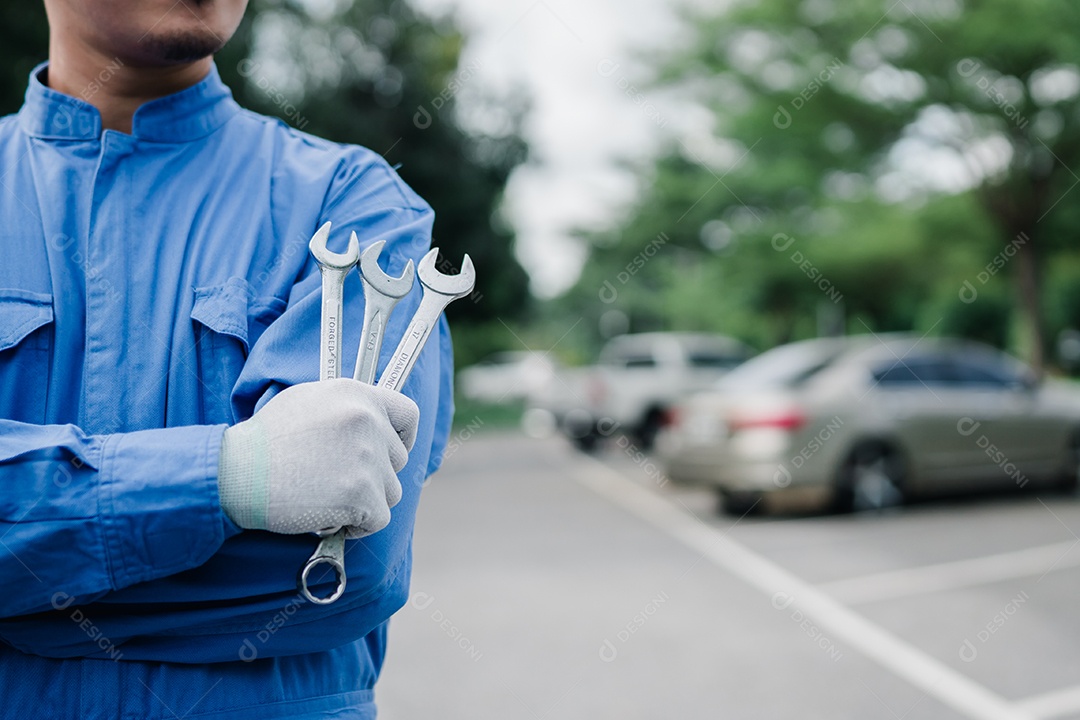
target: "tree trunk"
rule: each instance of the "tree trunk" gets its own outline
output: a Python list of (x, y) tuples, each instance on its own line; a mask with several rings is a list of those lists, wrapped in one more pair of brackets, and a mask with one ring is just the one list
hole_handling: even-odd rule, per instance
[(1027, 238), (1022, 244), (1017, 245), (1015, 280), (1019, 298), (1021, 311), (1030, 344), (1028, 360), (1039, 377), (1045, 373), (1045, 339), (1040, 294), (1040, 277), (1039, 257), (1034, 236), (1030, 233), (1021, 233), (1008, 242), (1015, 243), (1022, 239)]

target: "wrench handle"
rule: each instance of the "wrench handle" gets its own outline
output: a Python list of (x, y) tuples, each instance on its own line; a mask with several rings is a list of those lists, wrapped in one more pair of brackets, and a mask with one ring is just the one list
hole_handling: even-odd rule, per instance
[(341, 320), (343, 312), (343, 281), (345, 273), (339, 270), (323, 268), (322, 273), (322, 296), (320, 342), (320, 380), (330, 380), (340, 378), (340, 360)]
[(365, 320), (362, 332), (358, 356), (354, 372), (353, 379), (365, 384), (373, 384), (377, 368), (377, 361), (381, 349), (383, 329), (386, 321), (385, 316), (378, 308), (365, 313)]
[[(344, 592), (347, 580), (344, 564), (344, 549), (345, 529), (339, 528), (325, 534), (314, 552), (299, 573), (297, 584), (302, 595), (311, 602), (317, 604), (330, 604), (339, 599)], [(337, 379), (340, 375), (340, 356), (341, 320), (343, 312), (343, 293), (344, 277), (348, 271), (320, 266), (322, 298), (320, 333), (320, 381)], [(329, 565), (336, 575), (337, 585), (330, 595), (320, 598), (313, 593), (309, 585), (309, 574), (317, 567), (324, 564)]]
[(377, 386), (400, 392), (416, 361), (434, 326), (434, 322), (427, 322), (422, 316), (422, 306), (417, 312), (396, 349), (394, 355), (379, 381)]

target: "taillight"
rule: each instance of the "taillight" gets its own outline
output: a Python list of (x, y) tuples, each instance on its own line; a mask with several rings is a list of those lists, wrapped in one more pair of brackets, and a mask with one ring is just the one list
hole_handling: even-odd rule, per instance
[(587, 391), (589, 396), (588, 399), (594, 409), (603, 407), (606, 399), (606, 387), (604, 381), (597, 373), (592, 373), (588, 379)]
[(677, 427), (681, 424), (682, 414), (679, 408), (675, 407), (671, 407), (664, 410), (661, 415), (660, 421), (661, 427)]
[(777, 429), (792, 432), (806, 424), (807, 420), (806, 415), (796, 409), (788, 409), (783, 411), (754, 413), (745, 412), (733, 414), (728, 420), (728, 426), (731, 432), (749, 429)]

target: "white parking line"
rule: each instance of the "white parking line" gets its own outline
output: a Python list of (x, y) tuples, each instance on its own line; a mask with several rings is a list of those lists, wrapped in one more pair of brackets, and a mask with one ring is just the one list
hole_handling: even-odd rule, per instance
[(1020, 577), (1042, 575), (1052, 571), (1080, 566), (1080, 552), (1070, 552), (1080, 541), (1075, 540), (978, 558), (898, 570), (846, 579), (817, 585), (818, 589), (847, 604), (859, 604), (938, 592), (1003, 581)]
[(1045, 720), (1080, 713), (1080, 685), (1062, 690), (1047, 693), (1017, 702), (1017, 706), (1033, 717)]
[(1032, 716), (986, 688), (867, 620), (820, 590), (653, 493), (623, 476), (597, 460), (583, 456), (582, 460), (589, 465), (590, 472), (574, 473), (580, 482), (603, 497), (637, 515), (718, 566), (737, 576), (774, 599), (783, 595), (784, 608), (798, 609), (843, 642), (924, 692), (973, 720), (1034, 720)]

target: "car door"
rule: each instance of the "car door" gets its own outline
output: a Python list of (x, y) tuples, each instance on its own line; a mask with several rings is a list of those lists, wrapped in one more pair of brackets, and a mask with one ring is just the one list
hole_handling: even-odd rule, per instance
[(979, 432), (993, 415), (983, 396), (957, 383), (949, 356), (942, 352), (926, 352), (885, 361), (873, 370), (878, 405), (888, 415), (896, 436), (908, 453), (907, 480), (914, 490), (926, 492), (952, 491), (971, 485), (980, 474), (985, 474), (988, 460), (978, 442)]
[(980, 396), (987, 410), (987, 420), (979, 442), (992, 468), (987, 477), (988, 483), (1025, 486), (1031, 477), (1047, 476), (1056, 470), (1066, 443), (1067, 430), (1055, 413), (1045, 411), (1041, 402), (1039, 386), (1026, 371), (1004, 355), (978, 349), (953, 356), (953, 366), (958, 382)]

